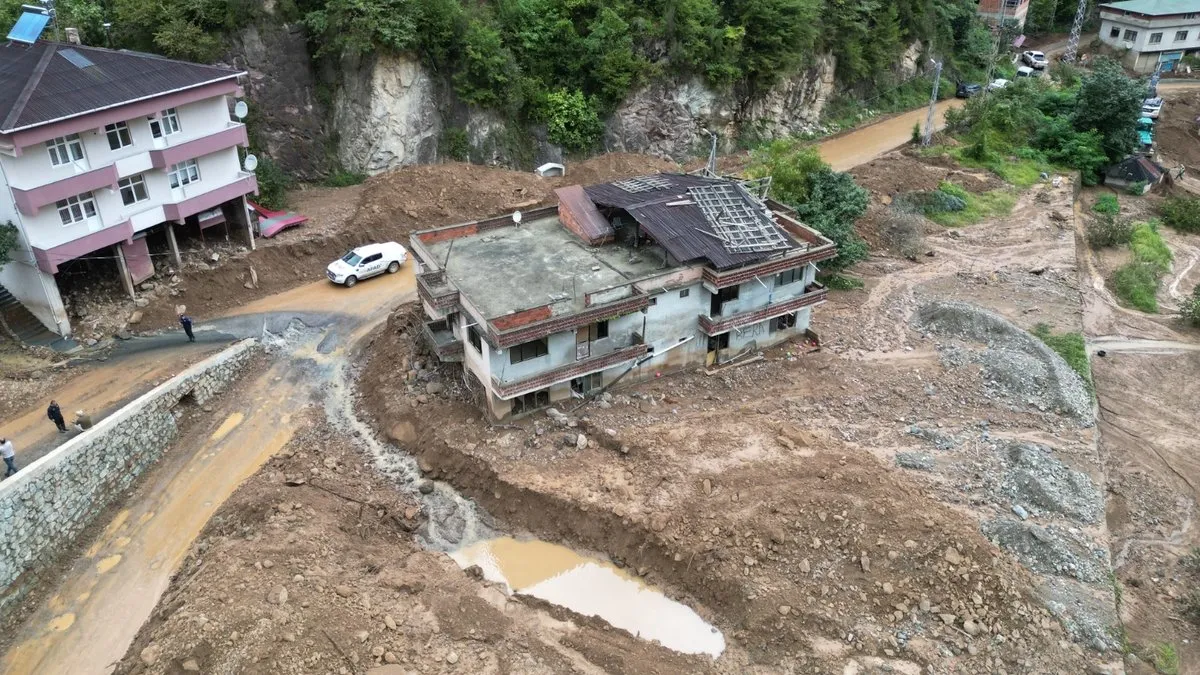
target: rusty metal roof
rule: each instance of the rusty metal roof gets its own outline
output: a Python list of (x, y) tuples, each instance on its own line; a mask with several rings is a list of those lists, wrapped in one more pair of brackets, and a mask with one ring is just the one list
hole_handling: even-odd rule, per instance
[(582, 231), (577, 233), (590, 244), (594, 244), (611, 239), (614, 235), (614, 230), (611, 224), (598, 210), (581, 185), (574, 185), (554, 190), (560, 203), (560, 210), (564, 207), (569, 210), (577, 224)]
[(239, 76), (239, 71), (213, 66), (177, 61), (148, 54), (42, 41), (29, 45), (10, 43), (0, 46), (0, 87), (7, 95), (0, 97), (0, 133), (7, 133), (147, 98)]
[[(731, 183), (727, 180), (682, 174), (660, 174), (669, 182), (667, 186), (659, 189), (630, 192), (610, 183), (585, 187), (586, 194), (598, 206), (625, 210), (661, 246), (675, 259), (682, 263), (705, 260), (718, 271), (759, 262), (783, 255), (800, 246), (783, 229), (772, 223), (786, 243), (777, 250), (746, 252), (730, 252), (726, 242), (715, 230), (711, 222), (689, 193), (689, 189)], [(742, 190), (738, 191), (747, 199), (754, 199)]]

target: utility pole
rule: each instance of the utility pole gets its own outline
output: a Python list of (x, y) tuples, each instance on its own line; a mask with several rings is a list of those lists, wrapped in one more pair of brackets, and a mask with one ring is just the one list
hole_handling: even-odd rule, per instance
[(1076, 59), (1079, 41), (1083, 24), (1086, 17), (1088, 6), (1088, 0), (1078, 0), (1078, 6), (1070, 34), (1066, 51), (1061, 59), (1065, 63), (1073, 63)]
[(934, 62), (934, 71), (932, 92), (930, 101), (922, 143), (923, 146), (929, 146), (933, 135), (936, 110), (940, 81), (940, 77), (943, 66), (942, 60)]

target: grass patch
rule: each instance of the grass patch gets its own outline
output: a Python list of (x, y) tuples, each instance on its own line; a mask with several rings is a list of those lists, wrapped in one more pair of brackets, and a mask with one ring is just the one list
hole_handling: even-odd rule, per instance
[(325, 179), (324, 184), (329, 187), (346, 187), (360, 184), (366, 180), (367, 174), (360, 172), (355, 172), (347, 170), (343, 168), (338, 168)]
[(1112, 278), (1113, 290), (1122, 304), (1149, 313), (1157, 313), (1158, 309), (1156, 296), (1160, 283), (1160, 276), (1156, 267), (1152, 264), (1133, 261), (1117, 269)]
[(1000, 189), (981, 194), (975, 194), (964, 191), (966, 206), (963, 210), (932, 213), (927, 216), (935, 222), (946, 227), (960, 227), (970, 225), (981, 221), (987, 218), (1006, 215), (1012, 211), (1017, 199), (1016, 195), (1006, 189)]
[(1171, 227), (1182, 232), (1200, 233), (1200, 199), (1191, 197), (1183, 197), (1173, 196), (1167, 198), (1159, 208), (1159, 212), (1166, 224)]
[(1155, 222), (1134, 224), (1130, 241), (1130, 246), (1135, 261), (1152, 264), (1162, 273), (1169, 271), (1173, 256), (1169, 248), (1162, 239)]
[(1179, 657), (1173, 644), (1167, 643), (1160, 643), (1154, 646), (1152, 657), (1153, 657), (1153, 664), (1156, 670), (1164, 675), (1178, 675), (1180, 666)]
[[(1092, 378), (1085, 340), (1081, 333), (1077, 332), (1054, 334), (1048, 324), (1040, 323), (1035, 326), (1031, 332), (1065, 360), (1068, 365), (1079, 375), (1090, 389), (1092, 385)], [(1118, 594), (1120, 589), (1116, 587)]]
[(865, 285), (862, 279), (842, 274), (832, 274), (819, 280), (829, 289), (834, 290), (845, 291), (862, 289)]
[(1119, 214), (1120, 208), (1119, 201), (1116, 195), (1110, 194), (1102, 194), (1093, 205), (1092, 210), (1097, 213), (1115, 216)]
[(990, 171), (1006, 182), (1018, 188), (1026, 188), (1040, 182), (1042, 173), (1051, 174), (1058, 170), (1053, 165), (1035, 158), (1008, 157), (992, 161), (981, 161), (968, 156), (965, 152), (967, 146), (959, 146), (951, 149), (946, 153), (963, 166)]

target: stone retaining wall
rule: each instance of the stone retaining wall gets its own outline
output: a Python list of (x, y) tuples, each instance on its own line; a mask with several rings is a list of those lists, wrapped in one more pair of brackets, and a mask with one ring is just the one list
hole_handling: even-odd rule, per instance
[(134, 401), (0, 483), (0, 589), (0, 619), (32, 588), (40, 573), (61, 553), (71, 547), (79, 534), (161, 456), (177, 435), (177, 408), (184, 399), (199, 406), (225, 389), (238, 375), (258, 347), (254, 340), (244, 340), (193, 366)]

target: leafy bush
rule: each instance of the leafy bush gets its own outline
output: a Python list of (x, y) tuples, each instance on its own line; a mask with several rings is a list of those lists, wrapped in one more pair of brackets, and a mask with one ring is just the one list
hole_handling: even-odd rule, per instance
[(1147, 183), (1144, 181), (1137, 181), (1127, 185), (1127, 193), (1133, 196), (1142, 196), (1145, 192)]
[(921, 143), (923, 139), (923, 135), (920, 123), (918, 122), (913, 125), (911, 136), (911, 141), (913, 144), (917, 144)]
[(588, 150), (595, 146), (603, 132), (603, 125), (595, 108), (582, 92), (559, 90), (548, 95), (544, 112), (549, 140), (570, 151), (578, 152)]
[(325, 179), (324, 184), (329, 187), (346, 187), (360, 184), (366, 180), (368, 176), (364, 173), (349, 171), (342, 167), (338, 167)]
[(1152, 265), (1160, 275), (1169, 271), (1173, 256), (1169, 248), (1161, 237), (1155, 222), (1148, 223), (1138, 223), (1133, 226), (1130, 247), (1135, 261)]
[(1086, 227), (1086, 235), (1088, 243), (1094, 248), (1115, 247), (1129, 243), (1133, 234), (1133, 226), (1130, 221), (1117, 218), (1115, 215), (1105, 212), (1101, 212), (1089, 220)]
[(957, 184), (946, 181), (940, 181), (938, 188), (938, 192), (954, 197), (964, 202), (968, 200), (970, 196), (969, 191)]
[(1061, 356), (1073, 370), (1077, 372), (1090, 389), (1092, 385), (1092, 378), (1090, 364), (1087, 353), (1086, 342), (1081, 333), (1077, 332), (1054, 334), (1048, 324), (1038, 323), (1031, 332), (1049, 347)]
[(466, 161), (469, 159), (470, 149), (469, 141), (466, 129), (455, 127), (444, 127), (439, 146), (444, 156), (455, 161)]
[(1114, 291), (1118, 298), (1123, 304), (1148, 313), (1156, 313), (1158, 309), (1156, 296), (1160, 283), (1160, 278), (1156, 266), (1150, 263), (1133, 261), (1117, 269), (1113, 276), (1113, 285)]
[(884, 219), (881, 230), (881, 240), (888, 249), (905, 258), (914, 259), (925, 250), (924, 225), (924, 218), (919, 214), (899, 209), (892, 208)]
[(836, 290), (845, 291), (862, 289), (865, 284), (861, 278), (849, 276), (844, 274), (836, 273), (824, 276), (820, 279), (826, 286), (829, 290)]
[(1081, 80), (1081, 74), (1079, 68), (1073, 64), (1057, 61), (1050, 66), (1049, 71), (1051, 78), (1065, 88), (1070, 89), (1079, 85)]
[(795, 140), (779, 139), (752, 151), (747, 173), (751, 177), (771, 177), (771, 191), (775, 198), (788, 205), (798, 204), (808, 199), (810, 184), (810, 177), (816, 172), (827, 166), (821, 158), (815, 146), (803, 144)]
[(907, 193), (897, 197), (896, 204), (901, 209), (929, 216), (938, 213), (955, 212), (964, 210), (967, 206), (967, 199), (940, 189), (929, 191)]
[(255, 172), (259, 188), (258, 203), (267, 208), (274, 209), (281, 209), (287, 206), (287, 192), (292, 183), (291, 179), (275, 162), (265, 155), (260, 154), (257, 168)]
[[(1181, 316), (1193, 326), (1200, 327), (1200, 285), (1197, 285), (1189, 298), (1185, 299), (1181, 305)], [(1193, 550), (1192, 555), (1196, 572), (1200, 574), (1200, 550)]]
[(1097, 213), (1115, 216), (1119, 214), (1120, 210), (1119, 200), (1115, 195), (1106, 193), (1100, 196), (1093, 205), (1092, 210)]
[(1159, 209), (1163, 222), (1167, 225), (1182, 232), (1200, 233), (1200, 198), (1172, 196), (1163, 201)]
[(19, 241), (18, 229), (10, 220), (0, 224), (0, 267), (12, 261), (11, 252), (17, 245)]
[(967, 192), (966, 206), (963, 210), (931, 213), (928, 217), (935, 222), (946, 227), (959, 227), (974, 224), (990, 217), (996, 217), (1007, 215), (1012, 209), (1016, 202), (1016, 195), (1005, 189), (1000, 189), (977, 195)]
[(1129, 78), (1119, 63), (1109, 58), (1101, 57), (1093, 61), (1090, 73), (1083, 77), (1077, 99), (1077, 104), (1072, 120), (1074, 127), (1081, 132), (1096, 131), (1101, 139), (1101, 146), (1106, 152), (1108, 159), (1114, 162), (1121, 160), (1138, 147), (1136, 128), (1146, 90), (1145, 80)]

